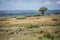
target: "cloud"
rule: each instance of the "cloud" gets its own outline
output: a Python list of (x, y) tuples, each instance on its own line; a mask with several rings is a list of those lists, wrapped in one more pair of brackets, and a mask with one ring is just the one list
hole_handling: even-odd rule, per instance
[(17, 3), (14, 5), (19, 6), (23, 5), (24, 4)]
[(14, 3), (12, 2), (7, 3), (11, 5)]
[(33, 4), (36, 6), (39, 4), (37, 3)]
[(9, 2), (9, 5), (21, 6), (25, 4), (19, 3)]
[(51, 4), (51, 2), (47, 1), (42, 4)]
[(60, 4), (60, 1), (55, 2), (58, 4)]

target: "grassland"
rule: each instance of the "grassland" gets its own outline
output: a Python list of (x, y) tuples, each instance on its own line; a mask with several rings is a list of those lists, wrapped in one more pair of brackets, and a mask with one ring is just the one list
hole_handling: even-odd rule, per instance
[(0, 18), (0, 40), (60, 40), (60, 14), (58, 15), (48, 15), (42, 16), (38, 15), (30, 16), (22, 16), (12, 17)]

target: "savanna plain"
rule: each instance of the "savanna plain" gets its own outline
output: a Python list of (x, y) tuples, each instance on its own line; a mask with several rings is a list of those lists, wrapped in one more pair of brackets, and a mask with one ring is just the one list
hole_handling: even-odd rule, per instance
[(0, 40), (60, 40), (60, 14), (56, 15), (47, 15), (41, 16), (43, 15), (37, 15), (25, 16), (21, 16), (7, 17), (0, 17)]

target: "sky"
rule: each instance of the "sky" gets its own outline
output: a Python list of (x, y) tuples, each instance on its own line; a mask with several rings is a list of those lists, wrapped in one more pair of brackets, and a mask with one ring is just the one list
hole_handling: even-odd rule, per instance
[(40, 7), (46, 7), (50, 10), (60, 10), (60, 0), (0, 0), (0, 10), (39, 10)]

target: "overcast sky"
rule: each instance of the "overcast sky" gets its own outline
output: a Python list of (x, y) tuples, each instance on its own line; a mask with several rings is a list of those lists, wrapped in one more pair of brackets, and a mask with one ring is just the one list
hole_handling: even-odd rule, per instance
[(41, 7), (43, 7), (43, 6), (48, 8), (50, 10), (59, 10), (60, 8), (60, 0), (0, 0), (0, 10), (37, 10)]

